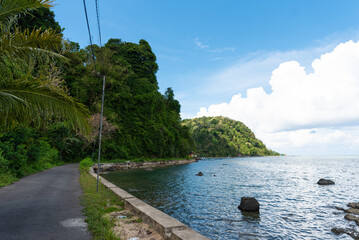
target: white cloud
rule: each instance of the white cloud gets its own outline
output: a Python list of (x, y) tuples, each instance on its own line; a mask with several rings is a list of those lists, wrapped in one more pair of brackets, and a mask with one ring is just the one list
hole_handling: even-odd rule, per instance
[(202, 49), (210, 48), (209, 47), (209, 45), (206, 45), (199, 41), (199, 38), (195, 38), (194, 41), (197, 46)]
[[(334, 50), (323, 55), (312, 62), (310, 71), (307, 70), (296, 61), (290, 61), (280, 64), (278, 68), (273, 71), (269, 83), (272, 91), (268, 93), (261, 87), (248, 89), (245, 98), (240, 94), (234, 95), (229, 103), (216, 104), (206, 108), (201, 108), (196, 116), (212, 116), (223, 115), (243, 122), (256, 132), (258, 137), (263, 140), (270, 147), (279, 151), (283, 149), (306, 148), (310, 146), (330, 146), (334, 143), (346, 143), (349, 148), (354, 145), (359, 148), (359, 135), (354, 135), (345, 129), (349, 126), (359, 126), (359, 42), (350, 41), (337, 45)], [(221, 76), (226, 78), (226, 71)], [(333, 130), (333, 126), (340, 129)], [(235, 72), (234, 68), (231, 72)]]

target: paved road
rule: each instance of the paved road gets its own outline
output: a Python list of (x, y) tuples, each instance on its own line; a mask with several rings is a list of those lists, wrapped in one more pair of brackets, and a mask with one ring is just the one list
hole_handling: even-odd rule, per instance
[(0, 188), (0, 238), (5, 240), (22, 239), (38, 240), (42, 239), (51, 240), (59, 239), (70, 240), (86, 239), (87, 240), (92, 238), (84, 221), (85, 217), (81, 211), (79, 197), (82, 193), (78, 179), (79, 175), (77, 164), (69, 164), (44, 171), (24, 178), (8, 186)]

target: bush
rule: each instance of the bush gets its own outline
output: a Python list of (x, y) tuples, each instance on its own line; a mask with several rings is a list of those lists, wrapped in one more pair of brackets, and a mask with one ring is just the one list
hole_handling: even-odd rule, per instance
[(4, 132), (0, 133), (0, 150), (1, 154), (0, 159), (0, 166), (1, 174), (5, 176), (6, 175), (6, 179), (14, 179), (22, 177), (56, 166), (61, 165), (62, 163), (59, 158), (59, 154), (58, 150), (52, 147), (46, 140), (47, 139), (41, 137), (37, 129), (29, 127), (19, 127), (9, 132)]
[(87, 171), (89, 170), (89, 166), (90, 168), (93, 164), (93, 162), (91, 158), (88, 157), (84, 159), (80, 162), (79, 167), (80, 171)]

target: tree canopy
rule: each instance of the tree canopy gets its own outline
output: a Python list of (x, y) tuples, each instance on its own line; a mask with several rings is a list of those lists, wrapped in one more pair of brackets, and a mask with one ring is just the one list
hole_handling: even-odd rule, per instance
[(263, 143), (255, 137), (254, 133), (245, 125), (241, 122), (224, 117), (218, 116), (220, 117), (206, 117), (183, 120), (183, 125), (189, 127), (191, 133), (196, 145), (196, 153), (202, 156), (212, 157), (235, 156), (255, 156), (278, 155), (278, 153), (267, 149)]

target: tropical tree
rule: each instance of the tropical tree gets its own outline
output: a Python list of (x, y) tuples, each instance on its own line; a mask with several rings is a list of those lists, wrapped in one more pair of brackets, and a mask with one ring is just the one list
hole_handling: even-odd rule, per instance
[(60, 83), (61, 81), (59, 77), (51, 78), (54, 68), (47, 67), (44, 72), (43, 66), (49, 65), (53, 62), (68, 61), (63, 55), (64, 45), (61, 34), (52, 29), (22, 29), (18, 26), (17, 21), (20, 17), (29, 14), (31, 11), (42, 8), (50, 8), (53, 0), (0, 0), (0, 125), (4, 128), (8, 128), (18, 123), (26, 122), (30, 122), (38, 124), (51, 120), (63, 120), (67, 121), (74, 127), (78, 128), (83, 132), (88, 132), (89, 126), (87, 122), (88, 113), (85, 107), (70, 97)]

